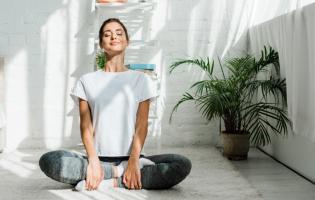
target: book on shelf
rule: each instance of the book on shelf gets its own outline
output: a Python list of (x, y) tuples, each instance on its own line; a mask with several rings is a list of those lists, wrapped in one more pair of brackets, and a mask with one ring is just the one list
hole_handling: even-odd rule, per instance
[(148, 74), (149, 75), (155, 76), (156, 74), (154, 70), (156, 65), (154, 64), (129, 64), (126, 66), (130, 69), (134, 70), (141, 71)]
[(155, 68), (155, 64), (129, 64), (128, 67), (130, 69), (135, 69), (150, 70), (154, 70)]

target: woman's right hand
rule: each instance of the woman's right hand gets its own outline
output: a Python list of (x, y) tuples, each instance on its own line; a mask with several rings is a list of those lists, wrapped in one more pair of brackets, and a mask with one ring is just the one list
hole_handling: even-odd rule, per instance
[(93, 190), (97, 189), (97, 188), (104, 177), (104, 173), (103, 168), (100, 163), (99, 159), (96, 157), (97, 158), (93, 158), (89, 159), (89, 163), (87, 167), (86, 182), (86, 189), (89, 190)]

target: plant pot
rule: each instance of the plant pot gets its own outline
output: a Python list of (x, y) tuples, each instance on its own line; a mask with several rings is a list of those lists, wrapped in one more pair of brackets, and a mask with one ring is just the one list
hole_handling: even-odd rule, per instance
[(223, 132), (222, 131), (223, 143), (223, 156), (224, 156), (231, 160), (246, 160), (248, 155), (249, 147), (249, 137), (250, 137), (249, 133), (243, 134), (234, 134)]

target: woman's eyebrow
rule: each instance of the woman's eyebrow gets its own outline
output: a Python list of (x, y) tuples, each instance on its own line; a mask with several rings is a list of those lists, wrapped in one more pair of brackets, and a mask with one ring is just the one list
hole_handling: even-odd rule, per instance
[[(117, 31), (122, 31), (122, 29), (120, 28), (118, 29), (115, 30)], [(106, 30), (103, 32), (107, 32), (111, 30), (108, 30), (110, 29)]]

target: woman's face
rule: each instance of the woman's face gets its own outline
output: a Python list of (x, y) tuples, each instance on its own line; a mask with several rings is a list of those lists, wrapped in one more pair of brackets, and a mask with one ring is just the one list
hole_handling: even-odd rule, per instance
[(103, 31), (102, 40), (101, 46), (107, 54), (112, 55), (123, 52), (126, 48), (127, 47), (129, 42), (127, 40), (126, 33), (125, 33), (123, 28), (119, 23), (115, 22), (110, 22), (103, 27)]

